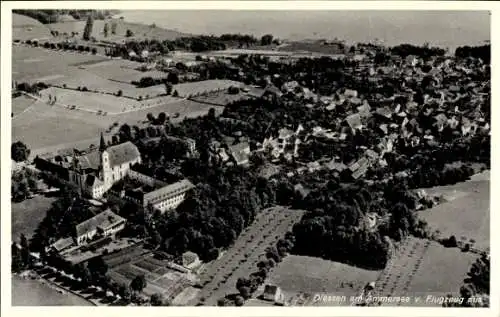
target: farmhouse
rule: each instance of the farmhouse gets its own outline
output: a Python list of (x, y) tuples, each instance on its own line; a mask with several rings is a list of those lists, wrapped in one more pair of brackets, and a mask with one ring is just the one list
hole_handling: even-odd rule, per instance
[(104, 237), (111, 236), (123, 229), (125, 227), (126, 219), (119, 216), (115, 214), (109, 209), (77, 225), (75, 229), (75, 240), (78, 245), (81, 245), (97, 237)]

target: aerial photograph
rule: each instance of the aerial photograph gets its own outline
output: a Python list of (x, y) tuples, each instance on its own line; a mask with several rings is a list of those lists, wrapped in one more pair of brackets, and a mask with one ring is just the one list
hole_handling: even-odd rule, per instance
[(490, 307), (490, 174), (491, 118), (490, 11), (399, 11), (146, 10), (60, 9), (16, 9), (12, 10), (11, 129), (10, 154), (11, 206), (10, 265), (12, 306), (248, 306), (275, 308), (291, 306), (442, 307)]

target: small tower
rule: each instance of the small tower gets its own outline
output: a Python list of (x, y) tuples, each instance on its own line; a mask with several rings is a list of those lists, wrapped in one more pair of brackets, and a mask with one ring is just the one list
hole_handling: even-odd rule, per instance
[(102, 131), (101, 133), (100, 140), (99, 150), (101, 153), (106, 150), (106, 145), (103, 135)]

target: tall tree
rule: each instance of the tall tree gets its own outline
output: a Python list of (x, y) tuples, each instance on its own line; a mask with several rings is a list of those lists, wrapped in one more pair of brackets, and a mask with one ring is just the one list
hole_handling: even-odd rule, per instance
[(94, 19), (92, 14), (89, 14), (87, 19), (83, 34), (83, 39), (87, 41), (90, 40), (90, 39), (92, 32), (93, 27)]
[(108, 35), (109, 30), (109, 26), (107, 22), (106, 24), (105, 22), (103, 32), (104, 32), (104, 36), (107, 37)]

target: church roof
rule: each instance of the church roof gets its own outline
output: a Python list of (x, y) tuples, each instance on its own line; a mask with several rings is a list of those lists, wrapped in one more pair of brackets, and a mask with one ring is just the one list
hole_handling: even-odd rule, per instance
[(140, 153), (137, 147), (129, 141), (124, 143), (110, 147), (106, 150), (109, 154), (110, 164), (111, 166), (115, 166), (132, 161), (140, 157)]
[(78, 157), (78, 162), (80, 163), (80, 167), (85, 170), (88, 169), (98, 170), (99, 169), (100, 161), (100, 152), (98, 151), (93, 151), (91, 152), (86, 154)]

